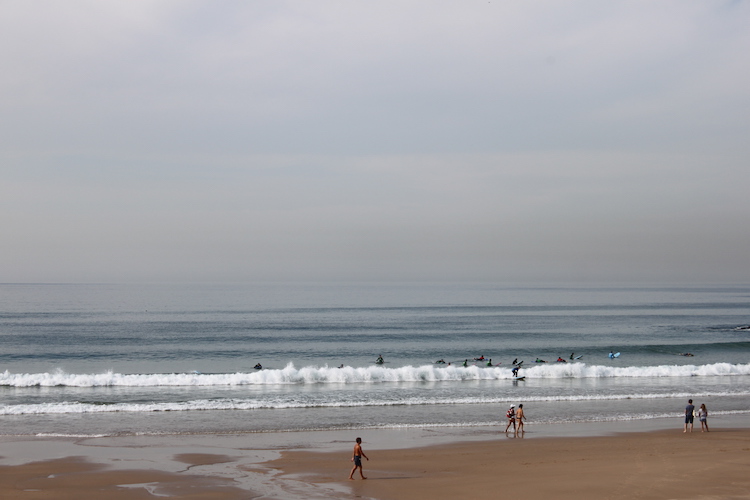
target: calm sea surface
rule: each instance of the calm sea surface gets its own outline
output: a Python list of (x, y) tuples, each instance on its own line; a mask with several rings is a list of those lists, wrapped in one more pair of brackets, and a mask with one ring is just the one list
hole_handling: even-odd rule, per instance
[[(540, 424), (670, 418), (678, 419), (688, 397), (707, 405), (713, 416), (750, 414), (750, 287), (656, 288), (525, 288), (484, 285), (339, 285), (5, 285), (0, 285), (0, 429), (3, 435), (109, 435), (165, 433), (282, 432), (291, 430), (495, 426), (509, 404), (523, 403), (530, 421)], [(512, 380), (511, 362), (522, 359), (523, 382)], [(373, 363), (380, 354), (386, 361), (382, 366)], [(609, 351), (622, 353), (616, 360), (608, 357)]]

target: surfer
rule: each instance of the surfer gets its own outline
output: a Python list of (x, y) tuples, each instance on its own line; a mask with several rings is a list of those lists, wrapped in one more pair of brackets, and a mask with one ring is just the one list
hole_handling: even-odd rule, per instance
[(258, 370), (262, 369), (262, 365), (259, 363), (257, 363), (254, 367), (254, 369)]
[(446, 362), (445, 363), (444, 359), (440, 359), (436, 361), (435, 364), (445, 364)]
[(520, 365), (518, 365), (513, 367), (512, 372), (513, 376), (517, 378), (518, 376), (518, 372), (520, 368)]
[(567, 363), (566, 362), (566, 360), (562, 359), (564, 358), (558, 357), (557, 362)]
[(537, 363), (546, 363), (546, 361), (539, 358), (538, 358), (534, 361)]
[(482, 361), (486, 358), (482, 355), (480, 357), (476, 357), (475, 356), (474, 361)]
[(487, 363), (487, 366), (492, 366), (492, 362), (491, 357)]
[(466, 367), (468, 367), (468, 359), (465, 359), (464, 363), (463, 361), (463, 366)]
[(518, 361), (518, 358), (515, 358), (512, 363), (512, 365), (516, 365)]
[(570, 360), (574, 360), (575, 353), (573, 352), (572, 352), (569, 358)]
[(612, 351), (611, 350), (608, 356), (611, 359), (615, 358), (614, 357), (614, 352)]
[(376, 360), (376, 364), (382, 364), (384, 363), (384, 359), (383, 358), (380, 354)]

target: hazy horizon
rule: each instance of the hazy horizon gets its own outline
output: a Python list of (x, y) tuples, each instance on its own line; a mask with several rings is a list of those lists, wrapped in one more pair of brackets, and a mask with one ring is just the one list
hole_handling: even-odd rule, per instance
[(750, 284), (750, 208), (746, 200), (750, 177), (750, 35), (748, 2), (475, 2), (236, 2), (153, 1), (105, 3), (75, 0), (65, 3), (8, 1), (0, 4), (0, 175), (1, 283), (286, 282), (421, 282)]

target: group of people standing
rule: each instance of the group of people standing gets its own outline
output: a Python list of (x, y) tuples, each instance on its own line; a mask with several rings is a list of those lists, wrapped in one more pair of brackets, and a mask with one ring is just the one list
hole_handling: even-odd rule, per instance
[(526, 431), (524, 431), (524, 421), (526, 419), (523, 408), (523, 404), (519, 404), (517, 410), (515, 405), (511, 405), (506, 414), (507, 419), (508, 417), (508, 423), (504, 432), (508, 433), (509, 428), (512, 426), (514, 430), (514, 434), (522, 433)]
[(701, 432), (709, 432), (707, 421), (708, 412), (705, 404), (701, 404), (700, 408), (696, 411), (692, 399), (688, 399), (688, 404), (685, 409), (685, 414), (684, 433), (692, 432), (693, 428), (694, 417), (697, 415), (701, 424)]

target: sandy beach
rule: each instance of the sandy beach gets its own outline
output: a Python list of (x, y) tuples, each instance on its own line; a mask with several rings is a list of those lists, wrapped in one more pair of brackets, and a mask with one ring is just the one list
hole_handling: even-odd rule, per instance
[(324, 452), (308, 451), (317, 448), (314, 440), (329, 440), (329, 436), (296, 435), (297, 445), (284, 444), (274, 448), (253, 438), (226, 436), (138, 438), (91, 438), (76, 442), (57, 439), (0, 442), (0, 499), (86, 499), (133, 500), (165, 498), (232, 500), (236, 499), (361, 498), (388, 500), (423, 498), (481, 498), (492, 497), (535, 499), (549, 498), (728, 499), (750, 498), (750, 429), (718, 428), (709, 433), (685, 434), (679, 429), (585, 437), (517, 437), (496, 432), (484, 433), (464, 441), (418, 446), (383, 448), (367, 442), (368, 431), (362, 446), (371, 461), (364, 461), (366, 480), (348, 480), (352, 443), (339, 440), (329, 443)]
[[(356, 497), (390, 500), (425, 498), (476, 498), (571, 499), (589, 498), (668, 499), (731, 499), (750, 498), (750, 429), (719, 429), (713, 432), (685, 434), (678, 429), (673, 430), (594, 437), (488, 440), (483, 442), (459, 443), (416, 449), (366, 451), (371, 461), (364, 461), (366, 480), (349, 481)], [(272, 464), (288, 475), (303, 477), (314, 483), (345, 482), (351, 465), (346, 454), (289, 452)]]

